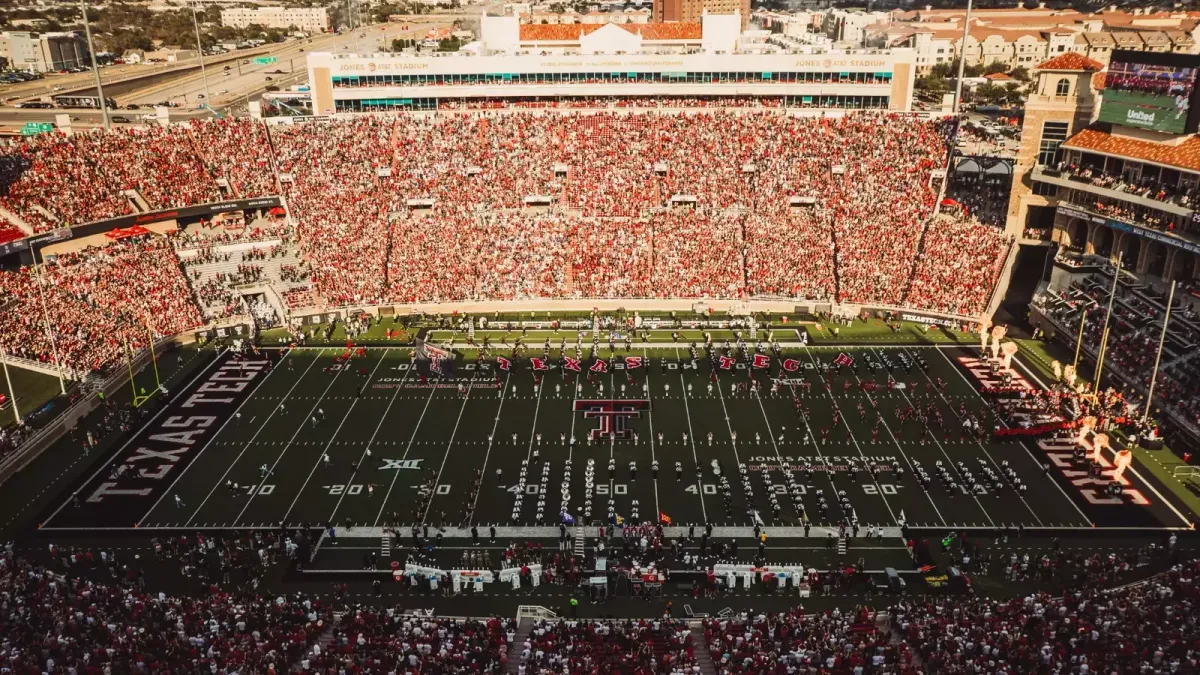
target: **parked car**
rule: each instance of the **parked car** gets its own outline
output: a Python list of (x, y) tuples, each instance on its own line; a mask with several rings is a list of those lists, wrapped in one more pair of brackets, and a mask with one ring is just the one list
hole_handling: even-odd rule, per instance
[(109, 119), (114, 123), (127, 123), (131, 122), (131, 119), (122, 115), (115, 115)]

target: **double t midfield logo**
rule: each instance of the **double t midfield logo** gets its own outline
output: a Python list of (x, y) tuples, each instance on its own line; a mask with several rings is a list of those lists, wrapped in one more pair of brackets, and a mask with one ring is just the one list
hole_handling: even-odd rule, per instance
[(643, 411), (650, 412), (650, 401), (643, 399), (596, 399), (594, 400), (574, 400), (573, 407), (574, 412), (582, 412), (584, 418), (599, 420), (599, 426), (590, 430), (590, 435), (593, 440), (607, 439), (626, 440), (631, 438), (630, 419), (640, 419)]

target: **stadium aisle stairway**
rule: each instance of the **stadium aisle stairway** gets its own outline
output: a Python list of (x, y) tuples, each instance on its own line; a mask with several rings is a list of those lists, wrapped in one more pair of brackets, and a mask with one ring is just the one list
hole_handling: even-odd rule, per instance
[(523, 644), (529, 636), (534, 622), (532, 619), (521, 623), (518, 626), (509, 650), (507, 666), (507, 672), (514, 674), (519, 673), (520, 659)]
[(717, 670), (706, 641), (702, 622), (693, 622), (690, 629), (693, 640), (693, 647), (696, 660), (696, 664), (699, 668), (700, 675), (716, 675)]

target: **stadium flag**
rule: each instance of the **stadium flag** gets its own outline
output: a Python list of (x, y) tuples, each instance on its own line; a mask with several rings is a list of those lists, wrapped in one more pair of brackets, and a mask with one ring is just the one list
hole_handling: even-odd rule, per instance
[(667, 525), (671, 525), (674, 521), (664, 512), (659, 512), (659, 518), (662, 523)]
[(769, 356), (765, 354), (754, 354), (752, 363), (753, 367), (757, 369), (769, 368), (771, 360)]
[(576, 521), (575, 517), (568, 512), (562, 512), (562, 522), (567, 525), (575, 525)]
[(752, 512), (754, 517), (755, 523), (761, 527), (765, 527), (765, 523), (762, 519), (757, 509)]
[(538, 371), (545, 371), (550, 369), (548, 362), (541, 358), (534, 357), (530, 359), (533, 370)]
[(639, 356), (629, 356), (625, 358), (625, 368), (628, 370), (640, 368), (643, 364), (643, 359)]
[(789, 358), (784, 360), (782, 364), (782, 368), (786, 371), (791, 372), (795, 372), (799, 369), (800, 365), (799, 360)]
[(720, 369), (725, 370), (730, 370), (736, 361), (731, 357), (722, 354), (719, 358), (719, 365)]
[(563, 368), (568, 371), (580, 372), (581, 368), (581, 364), (579, 359), (568, 357), (563, 357)]
[(444, 378), (454, 377), (455, 357), (451, 351), (438, 347), (423, 339), (418, 339), (414, 358), (419, 374), (426, 376), (431, 375), (437, 375)]
[(508, 359), (503, 357), (497, 356), (496, 359), (497, 365), (500, 370), (506, 371), (510, 371), (511, 367), (511, 363)]
[(593, 364), (588, 369), (592, 372), (599, 373), (604, 373), (608, 372), (608, 364), (605, 360), (597, 358)]
[(854, 363), (854, 359), (850, 356), (843, 352), (834, 359), (833, 364), (837, 366), (852, 366)]

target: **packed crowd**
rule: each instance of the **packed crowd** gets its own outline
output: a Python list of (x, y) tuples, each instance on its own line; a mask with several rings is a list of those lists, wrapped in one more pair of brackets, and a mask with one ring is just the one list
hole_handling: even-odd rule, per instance
[(247, 594), (231, 595), (217, 591), (200, 599), (145, 592), (137, 581), (139, 570), (125, 566), (112, 581), (94, 581), (72, 574), (65, 576), (15, 557), (9, 547), (0, 558), (0, 671), (17, 674), (48, 673), (162, 672), (177, 673), (287, 672), (318, 639), (333, 615), (318, 602), (300, 599), (270, 598)]
[(136, 350), (147, 346), (151, 331), (157, 336), (172, 336), (202, 323), (195, 297), (169, 244), (162, 238), (140, 237), (116, 242), (101, 248), (52, 256), (45, 265), (0, 272), (0, 296), (18, 303), (0, 324), (0, 340), (14, 355), (50, 363), (57, 354), (61, 363), (84, 372), (99, 370), (123, 358), (125, 347)]
[[(280, 223), (246, 234), (214, 226), (170, 237), (192, 266), (220, 260), (214, 246), (275, 236), (298, 241), (308, 274), (287, 270), (288, 282), (312, 285), (284, 295), (289, 305), (308, 302), (337, 305), (544, 297), (784, 297), (885, 304), (977, 315), (984, 307), (1009, 244), (974, 220), (929, 219), (936, 196), (930, 185), (931, 171), (945, 163), (948, 126), (905, 116), (868, 114), (831, 118), (797, 118), (770, 111), (743, 114), (701, 109), (686, 115), (644, 112), (579, 116), (524, 114), (375, 118), (281, 126), (271, 130), (251, 121), (223, 120), (109, 134), (46, 135), (0, 148), (0, 204), (41, 229), (129, 213), (132, 188), (153, 208), (283, 192), (298, 228), (295, 233)], [(124, 264), (112, 271), (127, 281), (145, 277), (156, 285), (147, 296), (129, 293), (139, 307), (124, 306), (110, 284), (95, 277), (71, 285), (58, 273), (48, 294), (57, 314), (69, 313), (73, 297), (108, 313), (146, 315), (153, 305), (167, 308), (165, 325), (191, 327), (189, 294), (174, 265), (146, 265), (144, 270)], [(91, 370), (112, 357), (112, 330), (95, 340), (65, 337), (70, 362)], [(239, 306), (225, 283), (195, 279), (205, 303), (232, 311)], [(122, 256), (93, 252), (47, 269), (103, 270)], [(78, 313), (55, 322), (85, 333), (98, 318)], [(226, 271), (234, 281), (258, 280), (260, 272), (251, 267)], [(27, 274), (7, 275), (0, 288), (19, 294)], [(521, 210), (529, 196), (544, 198), (548, 209)], [(156, 245), (141, 258), (157, 256), (167, 249)], [(18, 340), (39, 355), (46, 350)], [(30, 337), (36, 326), (19, 327)]]
[(1111, 594), (1098, 584), (1080, 582), (1059, 596), (1040, 593), (1007, 601), (982, 597), (904, 601), (892, 608), (892, 626), (929, 672), (1058, 672), (1103, 673), (1145, 672), (1162, 673), (1193, 672), (1200, 668), (1200, 659), (1195, 648), (1200, 632), (1195, 621), (1200, 565), (1195, 561), (1174, 566), (1167, 574)]
[(508, 652), (516, 627), (513, 619), (444, 619), (405, 615), (398, 607), (381, 610), (370, 607), (350, 607), (335, 626), (332, 642), (323, 649), (314, 648), (298, 663), (303, 672), (331, 673), (346, 672), (385, 673), (506, 673)]
[[(661, 620), (535, 621), (524, 642), (516, 642), (516, 622), (510, 619), (445, 619), (407, 614), (399, 607), (345, 604), (345, 596), (326, 604), (299, 596), (267, 598), (257, 595), (249, 582), (273, 558), (291, 552), (274, 533), (246, 533), (209, 542), (204, 536), (154, 539), (154, 558), (178, 561), (186, 575), (196, 574), (210, 558), (219, 574), (231, 568), (249, 571), (228, 593), (229, 578), (206, 578), (202, 597), (190, 598), (147, 592), (143, 563), (112, 552), (50, 548), (51, 567), (42, 567), (14, 555), (11, 545), (0, 549), (0, 671), (13, 673), (126, 672), (381, 672), (510, 672), (509, 653), (516, 661), (512, 670), (527, 675), (559, 673), (696, 673), (700, 668), (692, 626), (670, 617), (670, 604)], [(866, 606), (807, 614), (802, 606), (785, 613), (738, 612), (701, 623), (707, 653), (721, 675), (757, 675), (814, 672), (916, 673), (1138, 672), (1179, 673), (1200, 670), (1200, 629), (1193, 619), (1200, 594), (1200, 562), (1161, 558), (1168, 571), (1144, 581), (1109, 591), (1142, 558), (1060, 553), (1032, 561), (1013, 552), (999, 566), (1059, 580), (1062, 590), (1008, 598), (946, 595), (902, 598), (880, 613)], [(1173, 556), (1174, 539), (1162, 553)]]
[(567, 673), (621, 673), (649, 675), (653, 673), (690, 673), (695, 663), (693, 639), (688, 624), (668, 617), (661, 620), (591, 621), (539, 621), (534, 624), (526, 641), (518, 647), (521, 671), (527, 675)]
[(743, 612), (728, 618), (712, 619), (705, 623), (705, 638), (718, 673), (722, 675), (761, 675), (796, 672), (857, 672), (900, 673), (907, 653), (903, 644), (891, 645), (891, 634), (877, 626), (871, 610), (860, 606), (847, 613), (835, 608), (822, 613), (805, 615), (803, 606), (785, 614), (758, 614)]

